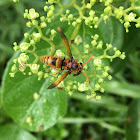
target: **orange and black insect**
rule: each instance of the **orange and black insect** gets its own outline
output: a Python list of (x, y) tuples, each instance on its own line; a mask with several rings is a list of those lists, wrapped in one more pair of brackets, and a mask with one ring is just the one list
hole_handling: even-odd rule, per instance
[[(69, 43), (67, 38), (62, 31), (62, 30), (59, 26), (58, 29), (59, 33), (60, 31), (61, 37), (62, 39), (65, 47), (69, 56), (69, 59), (67, 60), (64, 59), (66, 58), (63, 59), (59, 57), (53, 56), (44, 56), (40, 58), (40, 61), (44, 63), (45, 64), (46, 64), (51, 67), (57, 68), (61, 68), (61, 71), (65, 69), (66, 70), (68, 70), (63, 74), (54, 82), (47, 88), (50, 89), (51, 89), (55, 87), (68, 75), (69, 75), (73, 70), (74, 74), (73, 76), (77, 76), (77, 75), (81, 74), (82, 70), (83, 71), (85, 76), (86, 76), (88, 82), (89, 80), (85, 73), (83, 69), (83, 65), (82, 63), (78, 63), (77, 60), (78, 59), (73, 59), (73, 58), (70, 48)], [(92, 58), (92, 54), (90, 58), (89, 58), (85, 64)]]

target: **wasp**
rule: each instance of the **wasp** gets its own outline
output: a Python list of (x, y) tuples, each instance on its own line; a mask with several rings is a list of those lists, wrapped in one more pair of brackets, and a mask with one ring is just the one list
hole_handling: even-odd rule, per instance
[[(56, 68), (61, 68), (61, 71), (65, 70), (63, 69), (68, 70), (64, 73), (55, 81), (47, 88), (50, 89), (54, 88), (59, 85), (59, 83), (63, 80), (70, 74), (72, 73), (70, 72), (74, 72), (74, 75), (72, 76), (78, 76), (83, 71), (85, 76), (87, 79), (87, 81), (89, 81), (88, 77), (86, 75), (83, 69), (83, 65), (82, 63), (78, 63), (77, 60), (78, 59), (73, 59), (73, 58), (70, 47), (68, 40), (64, 33), (63, 33), (61, 28), (59, 26), (57, 30), (59, 31), (63, 42), (69, 56), (69, 59), (67, 60), (66, 61), (64, 57), (62, 60), (62, 58), (55, 56), (44, 56), (40, 58), (40, 61), (45, 64), (51, 67)], [(92, 53), (91, 56), (84, 65), (92, 58)]]

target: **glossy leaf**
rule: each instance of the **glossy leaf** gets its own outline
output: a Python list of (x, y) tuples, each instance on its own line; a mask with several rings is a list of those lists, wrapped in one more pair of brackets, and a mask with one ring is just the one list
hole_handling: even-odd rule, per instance
[(0, 139), (3, 140), (37, 140), (33, 135), (21, 128), (14, 124), (8, 124), (0, 126)]

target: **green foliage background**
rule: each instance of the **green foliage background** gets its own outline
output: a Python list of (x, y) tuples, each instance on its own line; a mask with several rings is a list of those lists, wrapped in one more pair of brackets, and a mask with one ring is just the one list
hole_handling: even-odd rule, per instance
[[(79, 92), (75, 93), (70, 97), (68, 95), (68, 106), (67, 113), (63, 119), (59, 120), (56, 125), (49, 128), (49, 129), (43, 132), (32, 132), (27, 130), (37, 131), (38, 125), (43, 123), (44, 125), (49, 123), (47, 116), (48, 111), (44, 115), (44, 120), (42, 121), (42, 116), (37, 115), (37, 119), (35, 129), (31, 129), (27, 126), (26, 122), (20, 124), (22, 115), (28, 110), (28, 106), (32, 101), (30, 91), (27, 92), (28, 87), (33, 84), (37, 92), (44, 81), (37, 81), (34, 75), (31, 79), (27, 79), (30, 83), (18, 84), (19, 81), (26, 79), (27, 78), (20, 74), (15, 79), (11, 80), (6, 74), (9, 71), (7, 67), (3, 80), (7, 79), (5, 90), (5, 102), (10, 103), (12, 95), (15, 98), (13, 106), (9, 107), (10, 106), (4, 108), (12, 112), (6, 114), (0, 102), (0, 139), (5, 140), (16, 140), (14, 139), (20, 140), (25, 139), (30, 140), (57, 139), (55, 140), (68, 139), (75, 140), (87, 139), (91, 139), (99, 140), (103, 139), (108, 140), (118, 140), (122, 139), (133, 140), (131, 139), (138, 140), (140, 136), (140, 73), (139, 75), (140, 67), (140, 47), (139, 43), (140, 37), (140, 29), (136, 29), (133, 23), (132, 23), (128, 33), (126, 33), (122, 25), (112, 18), (107, 24), (101, 23), (100, 22), (99, 31), (104, 41), (112, 44), (121, 50), (126, 52), (126, 59), (124, 60), (117, 59), (111, 63), (111, 73), (113, 76), (113, 80), (104, 84), (103, 86), (106, 92), (102, 96), (102, 100), (98, 102), (94, 100), (86, 100), (85, 95)], [(42, 9), (43, 9), (45, 1), (37, 0), (31, 1), (25, 0), (15, 4), (9, 0), (4, 0), (0, 2), (0, 32), (1, 36), (0, 41), (0, 78), (2, 78), (6, 65), (11, 65), (10, 62), (6, 64), (9, 59), (13, 54), (12, 43), (16, 40), (19, 44), (23, 38), (24, 32), (29, 30), (25, 26), (26, 22), (23, 17), (24, 9), (33, 7), (42, 15), (44, 14)], [(49, 98), (50, 104), (50, 111), (56, 110), (56, 117), (59, 112), (62, 116), (65, 114), (67, 106), (67, 98), (65, 93), (61, 91), (52, 93), (45, 93), (45, 87), (41, 93), (48, 98), (50, 94), (54, 94), (54, 98)], [(21, 110), (22, 114), (16, 110), (20, 110), (19, 101), (22, 97), (15, 96), (14, 91), (18, 90), (18, 88), (12, 89), (17, 82), (19, 89), (24, 93), (24, 101), (26, 99), (25, 110), (25, 111)], [(46, 106), (43, 108), (39, 101), (34, 103), (40, 108), (32, 108), (32, 111), (36, 111), (42, 108), (45, 112)], [(129, 5), (129, 1), (124, 1), (117, 3), (128, 7)], [(69, 28), (66, 33), (69, 39), (71, 34), (71, 30)], [(16, 122), (9, 118), (9, 114), (13, 118)], [(60, 107), (57, 106), (57, 102), (61, 103)], [(53, 113), (49, 118), (55, 117)], [(62, 96), (57, 98), (57, 94)], [(63, 30), (67, 30), (65, 26)], [(15, 58), (18, 54), (14, 54)], [(139, 16), (139, 11), (136, 12)], [(47, 88), (48, 85), (43, 85)], [(82, 30), (81, 32), (78, 34), (82, 34)], [(11, 88), (13, 92), (10, 92)]]

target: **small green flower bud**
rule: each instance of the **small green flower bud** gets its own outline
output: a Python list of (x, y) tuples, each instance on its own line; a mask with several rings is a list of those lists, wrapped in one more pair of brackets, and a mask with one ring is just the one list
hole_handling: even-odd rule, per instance
[(70, 91), (71, 87), (70, 85), (66, 86), (65, 89), (66, 91)]
[(74, 92), (70, 91), (67, 93), (71, 96), (73, 93)]
[(52, 9), (51, 11), (50, 9), (47, 14), (47, 17), (52, 17), (53, 13)]
[(125, 59), (125, 56), (126, 58), (124, 51), (120, 56), (121, 59)]
[(73, 81), (71, 80), (70, 80), (66, 83), (69, 85), (73, 85)]
[(28, 19), (32, 19), (33, 20), (37, 18), (38, 16), (39, 18), (39, 15), (36, 11), (35, 13), (35, 9), (32, 8), (29, 10)]
[(18, 63), (18, 59), (16, 57), (13, 61), (14, 63)]
[(96, 40), (92, 40), (91, 44), (93, 45), (91, 46), (96, 46), (97, 44)]
[(94, 16), (95, 12), (92, 10), (90, 10), (89, 14), (90, 16)]
[(100, 101), (101, 100), (101, 96), (96, 96), (96, 101)]
[(90, 21), (87, 17), (85, 20), (85, 24), (88, 25), (90, 24)]
[(14, 51), (18, 51), (20, 48), (20, 47), (16, 45), (13, 47)]
[(75, 27), (77, 23), (74, 21), (73, 23), (72, 21), (72, 26)]
[(112, 45), (110, 44), (106, 44), (107, 48), (107, 50), (111, 49), (112, 47)]
[(99, 66), (96, 66), (96, 70), (99, 71), (101, 70), (101, 65), (97, 65)]
[(107, 75), (109, 74), (105, 71), (106, 72), (103, 72), (102, 76), (105, 77), (109, 76)]
[(121, 10), (117, 8), (114, 10), (114, 13), (117, 19), (118, 19), (122, 18), (123, 14), (123, 10)]
[(22, 42), (20, 45), (20, 48), (21, 52), (25, 52), (27, 49), (28, 51), (28, 49), (30, 46), (30, 44), (26, 42)]
[(12, 71), (13, 73), (17, 71), (17, 68), (15, 64), (14, 64), (11, 69), (11, 73)]
[(61, 51), (61, 50), (57, 50), (55, 54), (56, 56), (61, 57), (66, 55)]
[(33, 121), (31, 117), (27, 117), (26, 120), (27, 123), (31, 126), (32, 126)]
[(117, 51), (117, 48), (115, 47), (112, 49), (115, 51)]
[(46, 22), (42, 22), (40, 25), (42, 29), (43, 28), (47, 27), (47, 26)]
[(15, 75), (15, 73), (9, 73), (10, 77), (14, 77)]
[(87, 95), (86, 98), (88, 100), (92, 98), (91, 95)]
[(103, 17), (103, 18), (105, 21), (109, 19), (109, 17), (110, 16), (106, 15), (104, 16)]
[(18, 63), (21, 64), (22, 63), (26, 63), (29, 58), (29, 56), (24, 53), (21, 53), (18, 59)]
[(99, 20), (99, 18), (98, 17), (94, 17), (93, 19), (93, 23), (96, 24)]
[(13, 0), (14, 3), (15, 1), (15, 3), (20, 1), (18, 0)]
[(50, 5), (52, 6), (49, 6), (49, 9), (53, 11), (54, 11), (54, 5)]
[(73, 19), (73, 15), (71, 14), (70, 15), (69, 13), (68, 20), (72, 20)]
[(24, 72), (26, 68), (26, 63), (23, 64), (22, 62), (19, 66), (19, 71)]
[(24, 18), (28, 18), (28, 13), (24, 13)]
[(57, 32), (53, 29), (51, 31), (51, 35), (55, 36)]
[(91, 95), (92, 98), (95, 98), (96, 97), (96, 93), (94, 92), (92, 92)]
[(108, 13), (111, 12), (111, 8), (112, 7), (108, 6), (104, 9), (104, 13)]
[(88, 20), (91, 22), (93, 22), (93, 17), (89, 16), (91, 17), (88, 17)]
[(48, 0), (49, 5), (50, 4), (53, 4), (54, 2), (54, 0)]
[(100, 35), (96, 34), (93, 36), (90, 37), (93, 38), (95, 40), (96, 40), (100, 37), (98, 36)]
[(38, 100), (40, 97), (41, 96), (37, 93), (34, 93), (33, 96), (35, 100)]
[(78, 46), (80, 43), (82, 43), (82, 39), (80, 35), (77, 35), (74, 41)]
[(40, 18), (41, 22), (45, 22), (46, 20), (45, 16), (41, 16)]
[(32, 75), (32, 72), (28, 72), (28, 75)]
[(110, 76), (109, 74), (108, 79), (111, 80), (112, 78), (111, 74)]
[(85, 83), (81, 84), (78, 82), (78, 89), (80, 92), (87, 91), (89, 88)]
[(35, 40), (31, 39), (33, 40), (30, 40), (30, 44), (33, 45), (35, 44)]
[(114, 1), (112, 0), (106, 0), (105, 2), (105, 6), (109, 6), (109, 4), (110, 4)]
[(77, 90), (78, 87), (75, 85), (73, 85), (73, 89), (76, 90)]
[(125, 29), (126, 27), (126, 32), (130, 31), (128, 29), (128, 27), (132, 26), (130, 24), (130, 22), (125, 22), (124, 25)]
[(57, 72), (58, 74), (58, 70), (54, 69), (52, 69), (51, 72), (54, 77), (57, 77), (58, 76)]
[(48, 72), (47, 74), (46, 72), (44, 75), (44, 78), (48, 78), (49, 76)]
[(87, 3), (86, 7), (87, 9), (91, 9), (92, 5), (89, 3)]
[(58, 87), (63, 88), (64, 86), (64, 81), (60, 81), (62, 82), (58, 85)]
[(40, 66), (41, 65), (35, 64), (31, 64), (30, 68), (31, 72), (33, 72), (35, 75), (37, 73)]
[(38, 25), (38, 21), (36, 20), (32, 20), (32, 25), (37, 26)]
[(104, 67), (105, 71), (109, 71), (110, 69), (110, 67), (108, 66), (106, 66)]
[(116, 52), (115, 50), (115, 55), (119, 57), (121, 54), (121, 53), (118, 49)]
[(97, 49), (102, 49), (102, 45), (104, 44), (100, 43), (97, 45)]
[(94, 59), (94, 65), (97, 66), (101, 66), (102, 61), (100, 60), (102, 59)]
[(30, 34), (28, 33), (24, 33), (24, 36), (25, 38), (29, 38)]
[(65, 21), (65, 19), (66, 18), (62, 17), (60, 19), (61, 22)]
[(89, 44), (88, 44), (84, 45), (84, 47), (85, 49), (89, 49), (90, 45), (89, 47)]
[(95, 85), (95, 90), (99, 90), (101, 87), (98, 83)]
[(43, 72), (41, 71), (40, 70), (37, 74), (38, 76), (38, 80), (40, 80), (43, 76)]
[(41, 34), (39, 33), (33, 33), (33, 35), (35, 42), (39, 42), (41, 38)]
[(96, 0), (90, 0), (90, 2), (93, 6), (95, 4)]
[(103, 81), (103, 78), (99, 78), (98, 82), (101, 83), (103, 83), (104, 79)]
[(51, 82), (55, 81), (55, 77), (51, 77), (51, 81), (49, 82)]
[(77, 24), (81, 23), (82, 20), (79, 18), (76, 20), (76, 23), (79, 23)]
[(26, 24), (27, 27), (31, 27), (32, 25), (32, 24), (29, 20)]
[(44, 11), (48, 11), (49, 9), (49, 7), (48, 6), (44, 6)]
[(106, 90), (103, 88), (101, 88), (100, 91), (102, 93)]
[(69, 14), (70, 10), (66, 10), (66, 14)]

